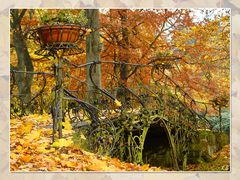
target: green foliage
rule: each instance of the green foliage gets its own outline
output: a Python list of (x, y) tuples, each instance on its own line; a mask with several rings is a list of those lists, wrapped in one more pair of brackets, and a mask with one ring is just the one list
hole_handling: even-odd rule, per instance
[(10, 110), (11, 118), (15, 116), (21, 116), (21, 108), (22, 110), (19, 98), (15, 97), (11, 97), (11, 104), (10, 108), (11, 106)]
[(212, 158), (211, 157), (214, 152), (218, 149), (217, 144), (218, 146), (217, 139), (218, 134), (211, 132), (213, 131), (202, 130), (200, 131), (198, 131), (198, 137), (192, 143), (189, 148), (189, 157), (188, 161), (191, 163), (196, 163), (211, 162)]
[(173, 52), (172, 51), (168, 51), (160, 52), (162, 51), (157, 51), (155, 55), (156, 58), (168, 57), (169, 55), (169, 57), (173, 56)]
[(221, 149), (226, 145), (230, 143), (229, 134), (225, 133), (224, 133), (219, 132), (215, 133), (216, 138), (217, 148), (219, 151)]
[(220, 171), (228, 171), (230, 168), (230, 155), (229, 151), (230, 149), (229, 145), (225, 145), (223, 149), (216, 153), (212, 156), (214, 158), (210, 161), (207, 161), (203, 159), (199, 161), (199, 164), (195, 165), (189, 165), (188, 170), (206, 171), (213, 171), (211, 170)]
[(71, 12), (71, 10), (61, 10), (57, 13), (54, 13), (54, 15), (50, 15), (48, 11), (45, 12), (41, 17), (41, 22), (44, 24), (78, 24), (84, 26), (87, 24), (87, 18), (85, 16), (85, 12), (84, 10), (80, 10), (78, 14), (76, 14), (76, 15)]
[(80, 131), (82, 132), (78, 132), (74, 133), (72, 139), (75, 145), (79, 146), (80, 148), (87, 151), (91, 151), (90, 147), (89, 149), (89, 144), (88, 139), (83, 135), (87, 132), (84, 131), (87, 131), (83, 129), (84, 132)]

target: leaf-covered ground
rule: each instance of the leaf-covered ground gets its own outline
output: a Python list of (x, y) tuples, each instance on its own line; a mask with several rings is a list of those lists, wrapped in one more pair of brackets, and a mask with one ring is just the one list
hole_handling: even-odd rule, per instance
[(73, 132), (69, 123), (67, 121), (64, 125), (65, 127), (63, 130), (63, 139), (58, 139), (55, 143), (51, 143), (52, 130), (50, 125), (52, 120), (49, 115), (31, 115), (20, 118), (11, 119), (10, 124), (11, 125), (10, 132), (10, 167), (11, 171), (160, 171), (160, 168), (154, 167), (149, 167), (149, 165), (142, 165), (142, 166), (131, 163), (122, 162), (118, 159), (101, 156), (82, 150), (80, 148), (73, 144), (72, 137)]
[[(46, 115), (30, 115), (19, 119), (20, 118), (11, 119), (10, 124), (11, 125), (10, 132), (10, 167), (11, 171), (166, 171), (157, 167), (150, 167), (147, 164), (142, 166), (131, 163), (122, 162), (118, 159), (97, 155), (80, 149), (79, 146), (73, 144), (72, 137), (72, 131), (70, 123), (66, 122), (64, 124), (63, 135), (64, 139), (59, 139), (54, 143), (52, 143), (52, 132), (51, 125), (52, 121), (50, 116)], [(229, 170), (230, 164), (230, 149), (228, 144), (222, 150), (214, 154), (211, 162), (192, 165), (187, 166), (189, 171), (224, 171)]]

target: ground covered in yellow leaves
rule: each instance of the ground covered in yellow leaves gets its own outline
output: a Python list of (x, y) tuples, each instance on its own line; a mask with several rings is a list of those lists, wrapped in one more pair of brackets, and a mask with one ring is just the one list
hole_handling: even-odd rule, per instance
[(46, 115), (31, 115), (20, 118), (11, 119), (10, 122), (11, 127), (10, 130), (10, 170), (13, 171), (160, 171), (160, 168), (153, 167), (149, 167), (149, 165), (144, 165), (142, 166), (130, 163), (121, 162), (119, 159), (101, 156), (85, 151), (73, 144), (72, 137), (73, 130), (72, 132), (70, 125), (66, 122), (65, 127), (67, 127), (63, 129), (63, 139), (59, 139), (54, 143), (51, 142), (52, 131), (51, 127), (52, 121), (50, 116)]
[[(69, 122), (64, 122), (63, 137), (65, 138), (59, 139), (52, 143), (52, 127), (51, 129), (52, 120), (49, 115), (31, 115), (20, 118), (15, 118), (10, 120), (10, 170), (13, 171), (82, 171), (163, 171), (162, 169), (155, 167), (149, 167), (149, 165), (138, 165), (131, 163), (122, 162), (118, 159), (99, 155), (85, 151), (73, 143), (72, 138), (73, 131)], [(191, 171), (224, 171), (230, 170), (230, 148), (227, 144), (222, 150), (214, 154), (211, 162), (188, 165), (188, 170)]]

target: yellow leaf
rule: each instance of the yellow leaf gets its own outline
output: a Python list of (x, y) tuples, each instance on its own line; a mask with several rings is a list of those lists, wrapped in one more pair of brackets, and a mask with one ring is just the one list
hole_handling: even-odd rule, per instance
[(121, 107), (122, 106), (121, 102), (116, 99), (115, 100), (114, 102), (117, 107)]
[(86, 138), (82, 133), (80, 136), (81, 139), (86, 140)]
[(26, 139), (31, 142), (32, 141), (38, 139), (39, 139), (41, 132), (41, 130), (36, 130), (38, 131), (34, 131), (31, 133), (27, 134), (27, 136), (25, 136)]
[(187, 50), (183, 47), (179, 47), (180, 50), (184, 51)]
[(58, 157), (54, 157), (54, 160), (58, 162), (62, 160)]
[(37, 120), (40, 122), (45, 122), (49, 120), (45, 117), (42, 117)]
[(54, 148), (50, 148), (49, 152), (53, 152), (57, 149)]
[(76, 168), (75, 167), (77, 166), (77, 162), (71, 161), (61, 161), (61, 165), (64, 167)]
[(27, 122), (24, 128), (25, 129), (25, 133), (27, 133), (31, 132), (33, 125), (33, 123), (31, 122)]
[(18, 152), (22, 151), (23, 147), (22, 149), (22, 146), (18, 145), (16, 148), (17, 153)]
[(101, 44), (103, 42), (103, 38), (101, 36), (99, 40), (100, 42)]
[(176, 43), (176, 47), (177, 47), (181, 46), (180, 42), (177, 41)]
[(143, 171), (147, 171), (149, 168), (149, 164), (145, 164), (141, 166), (141, 170)]
[(18, 156), (14, 153), (11, 153), (10, 156), (11, 159), (16, 159), (17, 157)]
[(46, 147), (39, 146), (36, 150), (41, 153), (47, 153), (49, 151), (44, 148)]
[(32, 129), (33, 125), (33, 123), (31, 122), (27, 122), (27, 123), (20, 125), (17, 130), (17, 134), (21, 135), (25, 133), (30, 133)]
[(72, 134), (72, 130), (68, 130), (64, 129), (62, 131), (63, 135), (65, 135)]
[(92, 31), (91, 29), (87, 29), (86, 33), (85, 34), (86, 36), (90, 34)]
[(29, 147), (30, 145), (31, 144), (27, 141), (25, 141), (22, 146), (25, 147)]
[(50, 150), (45, 149), (45, 146), (39, 146), (36, 150), (41, 153), (48, 153), (52, 152), (50, 148)]
[(99, 159), (95, 159), (91, 161), (93, 163), (91, 164), (87, 167), (88, 170), (93, 171), (102, 171), (106, 170), (107, 166), (106, 162), (98, 160)]
[(66, 122), (62, 122), (62, 126), (63, 125), (65, 130), (72, 130), (72, 127), (69, 121), (64, 121)]
[(61, 154), (61, 158), (66, 159), (68, 159), (70, 156), (71, 155), (65, 154)]
[(32, 157), (28, 154), (26, 155), (24, 155), (19, 158), (20, 160), (21, 161), (25, 163), (30, 162), (31, 158)]
[(61, 139), (59, 139), (53, 143), (52, 146), (55, 147), (67, 147), (71, 145), (72, 143), (73, 145), (73, 141), (71, 140)]
[(20, 144), (23, 145), (25, 142), (23, 139), (19, 139)]
[(152, 94), (152, 97), (158, 97), (158, 95), (156, 94)]
[(194, 26), (193, 25), (192, 30), (196, 30), (197, 28), (198, 27)]
[(75, 168), (77, 166), (77, 162), (69, 161), (67, 161), (66, 165), (68, 166), (66, 167)]

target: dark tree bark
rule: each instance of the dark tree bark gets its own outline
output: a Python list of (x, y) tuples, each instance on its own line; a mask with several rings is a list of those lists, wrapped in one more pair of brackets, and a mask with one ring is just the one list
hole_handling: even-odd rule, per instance
[[(99, 28), (99, 10), (97, 9), (88, 9), (86, 10), (86, 14), (88, 21), (88, 28), (92, 29), (93, 32), (89, 35), (87, 36), (86, 41), (86, 61), (87, 63), (100, 60), (100, 55), (99, 55), (101, 50)], [(90, 103), (95, 103), (93, 102), (97, 100), (97, 90), (96, 88), (91, 81), (89, 71), (89, 65), (87, 68), (87, 87), (86, 100)], [(95, 84), (99, 87), (101, 87), (101, 64), (97, 64), (92, 73), (92, 78)]]
[[(127, 27), (127, 19), (128, 21), (127, 14), (127, 10), (119, 10), (118, 12), (120, 16), (122, 28), (121, 31), (122, 36), (121, 45), (120, 50), (121, 48), (120, 60), (119, 58), (120, 62), (123, 62), (128, 63), (129, 61), (129, 52), (128, 48), (129, 44), (129, 33)], [(122, 86), (127, 86), (128, 72), (129, 74), (128, 66), (123, 64), (123, 65), (120, 66), (120, 84), (124, 85)], [(121, 85), (117, 90), (117, 98), (120, 99), (121, 102), (125, 102), (125, 98), (127, 97), (127, 93), (126, 89), (122, 88), (121, 89)]]
[[(13, 45), (16, 51), (18, 62), (17, 67), (15, 67), (11, 66), (12, 69), (22, 71), (32, 71), (34, 70), (33, 66), (27, 47), (21, 27), (21, 21), (23, 17), (26, 12), (26, 10), (11, 9), (11, 14), (12, 18), (11, 23), (11, 30), (13, 34)], [(25, 107), (31, 99), (31, 88), (33, 76), (32, 74), (22, 73), (16, 73), (15, 76), (16, 81), (18, 88), (21, 103), (22, 107), (22, 116), (26, 111)]]

